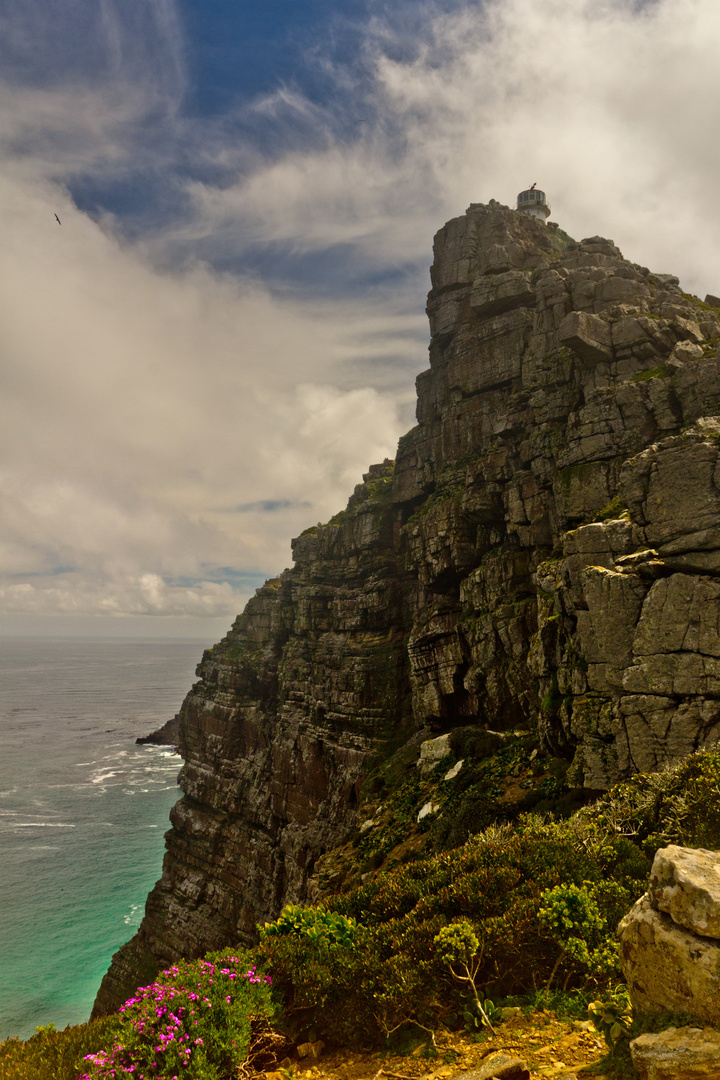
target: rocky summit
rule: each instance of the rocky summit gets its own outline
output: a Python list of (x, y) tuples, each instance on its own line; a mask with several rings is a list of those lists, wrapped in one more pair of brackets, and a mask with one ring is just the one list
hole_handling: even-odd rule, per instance
[(183, 796), (172, 811), (162, 878), (148, 898), (145, 918), (136, 936), (117, 953), (97, 997), (95, 1015), (113, 1010), (160, 966), (231, 943), (252, 941), (257, 922), (276, 916), (283, 903), (314, 898), (315, 863), (352, 825), (363, 776), (385, 754), (461, 726), (537, 731), (543, 751), (571, 761), (569, 776), (573, 785), (599, 791), (632, 772), (654, 770), (720, 738), (720, 308), (681, 291), (677, 278), (628, 262), (610, 240), (594, 237), (576, 243), (559, 229), (493, 202), (471, 207), (436, 234), (428, 309), (431, 330), (430, 367), (418, 376), (417, 426), (400, 440), (396, 461), (372, 466), (342, 512), (293, 541), (294, 567), (261, 588), (221, 642), (205, 652), (180, 715)]

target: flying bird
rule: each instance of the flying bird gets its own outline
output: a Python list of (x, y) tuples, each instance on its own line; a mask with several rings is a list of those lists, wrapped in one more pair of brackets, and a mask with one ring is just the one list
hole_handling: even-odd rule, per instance
[(57, 213), (54, 214), (55, 218), (58, 224), (61, 225), (61, 222), (57, 214)]

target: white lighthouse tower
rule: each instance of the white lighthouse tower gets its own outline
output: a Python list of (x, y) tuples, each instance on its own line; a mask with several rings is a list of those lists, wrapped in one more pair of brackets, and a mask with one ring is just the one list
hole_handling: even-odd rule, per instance
[(544, 222), (549, 216), (551, 212), (550, 206), (547, 202), (545, 193), (537, 188), (534, 183), (531, 188), (525, 190), (519, 193), (517, 197), (517, 210), (521, 211), (534, 217)]

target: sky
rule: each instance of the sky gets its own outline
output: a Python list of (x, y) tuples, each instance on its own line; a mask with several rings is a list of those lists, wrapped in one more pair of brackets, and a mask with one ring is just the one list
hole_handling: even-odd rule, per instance
[(217, 641), (262, 581), (291, 565), (290, 538), (341, 509), (368, 465), (394, 455), (398, 437), (414, 424), (414, 379), (427, 365), (426, 296), (434, 233), (473, 202), (513, 203), (518, 192), (535, 181), (547, 193), (555, 220), (574, 237), (606, 235), (634, 262), (679, 276), (687, 292), (720, 294), (720, 139), (720, 6), (712, 0), (201, 0), (6, 0), (0, 15), (0, 218), (0, 365), (0, 635), (182, 636)]

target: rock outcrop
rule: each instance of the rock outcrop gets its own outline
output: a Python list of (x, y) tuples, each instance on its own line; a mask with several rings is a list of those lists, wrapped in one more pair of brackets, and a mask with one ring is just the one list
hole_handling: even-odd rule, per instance
[(311, 897), (314, 862), (352, 823), (360, 784), (370, 762), (423, 730), (435, 735), (459, 725), (536, 729), (545, 750), (572, 760), (570, 775), (576, 784), (600, 790), (631, 771), (652, 769), (720, 738), (720, 310), (682, 293), (676, 278), (628, 262), (612, 242), (595, 236), (580, 243), (524, 214), (494, 204), (473, 206), (437, 234), (428, 309), (431, 329), (430, 367), (418, 377), (417, 425), (400, 441), (396, 462), (373, 467), (341, 513), (293, 541), (294, 567), (260, 589), (223, 641), (205, 653), (181, 713), (182, 799), (172, 811), (164, 869), (137, 936), (117, 954), (97, 998), (95, 1013), (109, 1011), (162, 964), (232, 942), (252, 940), (256, 922), (276, 914), (283, 903)]
[(642, 1035), (630, 1043), (633, 1064), (640, 1080), (720, 1080), (720, 1031), (708, 1028), (681, 1027), (668, 1029), (660, 1033)]
[(648, 892), (637, 902), (619, 925), (620, 958), (634, 1010), (644, 1013), (684, 1013), (710, 1024), (720, 1025), (720, 853), (671, 845), (657, 852), (653, 865)]
[(145, 745), (168, 745), (177, 747), (179, 740), (179, 733), (180, 727), (179, 716), (177, 713), (175, 717), (165, 722), (162, 726), (145, 736), (136, 738), (136, 744)]

